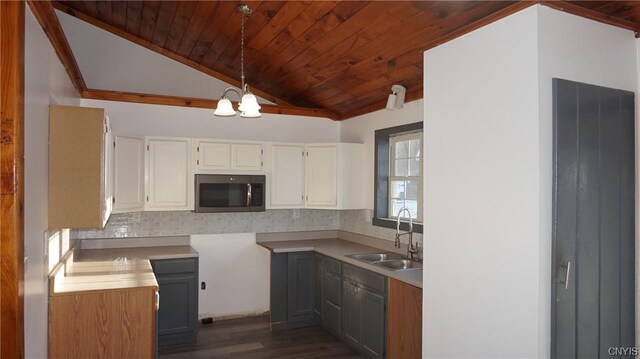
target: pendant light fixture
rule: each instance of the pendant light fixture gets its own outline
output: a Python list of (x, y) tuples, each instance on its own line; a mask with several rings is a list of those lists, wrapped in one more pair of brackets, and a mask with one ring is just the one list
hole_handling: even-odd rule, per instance
[(238, 106), (238, 110), (240, 111), (240, 116), (246, 118), (254, 118), (262, 116), (259, 111), (261, 108), (257, 101), (256, 97), (250, 92), (248, 84), (245, 84), (244, 63), (244, 38), (245, 16), (251, 15), (252, 11), (248, 5), (244, 4), (239, 4), (238, 9), (242, 16), (241, 25), (241, 88), (239, 89), (235, 87), (228, 87), (224, 90), (220, 100), (218, 101), (216, 109), (214, 113), (215, 116), (234, 116), (236, 113), (231, 102), (226, 95), (230, 92), (235, 92), (241, 100)]

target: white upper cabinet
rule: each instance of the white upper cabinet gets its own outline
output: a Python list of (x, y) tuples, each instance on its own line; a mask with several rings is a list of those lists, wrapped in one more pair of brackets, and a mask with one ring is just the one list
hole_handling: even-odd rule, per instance
[(191, 210), (193, 206), (193, 173), (191, 169), (191, 139), (185, 138), (147, 137), (145, 141), (147, 146), (147, 158), (146, 162), (147, 168), (147, 198), (145, 210)]
[(145, 151), (144, 140), (141, 138), (122, 136), (115, 136), (113, 144), (115, 168), (114, 169), (114, 202), (113, 200), (114, 213), (137, 211), (143, 211), (145, 202), (144, 185)]
[(110, 135), (111, 137), (109, 122), (104, 110), (100, 108), (65, 106), (51, 106), (49, 122), (49, 165), (48, 188), (48, 229), (75, 228), (94, 229), (103, 228), (110, 215), (112, 198), (110, 196)]
[(232, 170), (237, 171), (253, 171), (258, 172), (262, 171), (262, 166), (263, 164), (262, 159), (263, 149), (262, 144), (231, 144), (232, 156)]
[(262, 143), (236, 143), (212, 140), (198, 139), (194, 141), (194, 152), (196, 173), (254, 173), (263, 173), (263, 162), (262, 158), (263, 152), (263, 147)]
[(231, 143), (224, 143), (198, 140), (200, 141), (196, 141), (196, 166), (199, 171), (210, 171), (231, 170)]
[(304, 205), (304, 154), (305, 148), (301, 145), (295, 145), (275, 144), (270, 146), (268, 151), (270, 155), (270, 196), (269, 207), (274, 208), (302, 208)]
[(103, 217), (105, 224), (113, 210), (114, 198), (114, 148), (112, 144), (114, 143), (114, 137), (111, 128), (109, 116), (105, 116), (104, 152), (104, 173), (105, 191), (104, 202)]
[(333, 144), (312, 144), (306, 146), (305, 181), (305, 208), (342, 209), (359, 209), (364, 208), (364, 144), (335, 143)]
[(338, 147), (335, 145), (310, 145), (306, 147), (306, 193), (305, 198), (307, 207), (333, 207), (337, 206), (337, 189), (338, 151)]

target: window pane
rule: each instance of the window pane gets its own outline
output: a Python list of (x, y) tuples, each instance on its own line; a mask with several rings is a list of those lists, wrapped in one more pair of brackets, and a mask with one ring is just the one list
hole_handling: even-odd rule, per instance
[(417, 200), (418, 198), (418, 181), (407, 181), (406, 184), (406, 198), (409, 199), (413, 199)]
[(414, 158), (408, 160), (409, 164), (408, 175), (411, 176), (419, 176), (421, 171), (421, 163), (420, 158)]
[(409, 145), (409, 141), (400, 141), (396, 143), (395, 147), (395, 158), (404, 158), (408, 157)]
[(404, 199), (405, 195), (405, 181), (391, 181), (391, 198), (399, 198)]
[[(418, 217), (418, 201), (416, 200), (407, 200), (406, 199), (405, 204), (411, 213), (412, 220), (416, 220)], [(404, 212), (403, 217), (406, 217), (406, 212)]]
[[(390, 218), (392, 216), (396, 217), (398, 213), (401, 208), (404, 207), (404, 200), (394, 199), (392, 199), (390, 208), (391, 212), (389, 214)], [(405, 214), (403, 215), (406, 215), (406, 211)]]
[(404, 177), (408, 175), (408, 161), (410, 160), (404, 159), (400, 160), (396, 160), (395, 163), (395, 172), (394, 176)]
[(409, 156), (407, 157), (420, 157), (421, 151), (421, 142), (418, 138), (413, 140), (409, 141)]

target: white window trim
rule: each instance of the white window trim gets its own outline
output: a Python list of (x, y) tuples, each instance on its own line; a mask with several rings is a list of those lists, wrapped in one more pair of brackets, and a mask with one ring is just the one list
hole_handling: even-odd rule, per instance
[[(423, 130), (411, 132), (394, 135), (389, 137), (389, 141), (390, 159), (389, 163), (390, 169), (389, 174), (387, 202), (389, 210), (392, 208), (392, 192), (391, 184), (396, 181), (418, 180), (418, 196), (417, 200), (418, 216), (417, 218), (412, 218), (414, 223), (423, 223), (423, 198), (422, 194), (424, 166), (423, 139)], [(395, 173), (395, 164), (397, 159), (395, 153), (396, 143), (402, 141), (414, 140), (415, 139), (419, 139), (421, 148), (420, 155), (420, 176), (409, 176), (403, 177), (390, 175)], [(388, 212), (388, 218), (390, 219), (397, 220), (398, 216)], [(400, 220), (408, 220), (408, 217), (402, 216), (401, 215)], [(406, 159), (417, 158), (415, 157), (407, 156)]]

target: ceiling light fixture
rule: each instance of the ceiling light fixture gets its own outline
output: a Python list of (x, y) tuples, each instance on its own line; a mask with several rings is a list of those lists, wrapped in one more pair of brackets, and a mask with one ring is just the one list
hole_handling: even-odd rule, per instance
[(248, 84), (245, 84), (244, 63), (244, 38), (245, 16), (250, 16), (252, 12), (251, 8), (245, 4), (239, 4), (238, 9), (242, 16), (241, 25), (241, 88), (239, 89), (235, 87), (228, 87), (224, 90), (220, 100), (218, 102), (214, 115), (219, 116), (234, 116), (236, 113), (231, 102), (226, 95), (230, 92), (235, 92), (241, 100), (238, 106), (238, 110), (240, 111), (240, 116), (246, 118), (255, 118), (261, 116), (260, 111), (261, 107), (258, 103), (256, 97), (250, 92)]
[(386, 106), (386, 109), (392, 111), (396, 109), (402, 109), (405, 99), (406, 88), (400, 85), (393, 85), (391, 89), (391, 94), (389, 94)]

